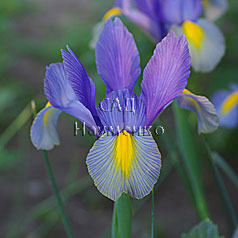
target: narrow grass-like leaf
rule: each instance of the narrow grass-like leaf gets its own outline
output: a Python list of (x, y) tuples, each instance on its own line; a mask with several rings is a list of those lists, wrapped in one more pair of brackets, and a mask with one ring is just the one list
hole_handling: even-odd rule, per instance
[(217, 158), (217, 154), (214, 152), (212, 152), (208, 144), (205, 139), (205, 136), (203, 136), (203, 142), (209, 156), (216, 181), (220, 194), (221, 197), (223, 201), (225, 209), (228, 219), (228, 225), (233, 229), (235, 229), (236, 224), (237, 226), (238, 219), (234, 208), (231, 201), (227, 190), (224, 183), (221, 175), (216, 165), (215, 161)]
[(189, 178), (194, 195), (196, 206), (197, 211), (201, 219), (209, 218), (209, 213), (207, 207), (205, 196), (201, 180), (200, 173), (200, 168), (196, 152), (196, 148), (193, 142), (193, 138), (190, 131), (188, 127), (188, 123), (183, 111), (180, 109), (176, 103), (174, 103), (173, 106), (176, 124), (177, 140), (179, 148), (182, 154), (184, 165), (185, 163), (186, 172)]
[(236, 187), (237, 189), (238, 187), (238, 176), (233, 170), (219, 154), (215, 152), (212, 152), (212, 156), (215, 163), (227, 176), (234, 184)]
[(31, 106), (29, 103), (18, 116), (10, 125), (1, 135), (0, 140), (0, 151), (10, 140), (23, 126), (30, 118), (32, 114), (31, 107)]
[[(177, 151), (176, 152), (177, 146), (172, 142), (171, 137), (171, 136), (167, 130), (161, 137), (161, 141), (162, 141), (167, 151), (169, 159), (175, 164), (176, 169), (183, 182), (190, 197), (191, 198), (194, 205), (195, 207), (196, 205), (195, 200), (191, 185), (189, 182), (188, 176), (187, 175), (178, 158)], [(159, 181), (160, 183), (161, 179), (161, 177)]]

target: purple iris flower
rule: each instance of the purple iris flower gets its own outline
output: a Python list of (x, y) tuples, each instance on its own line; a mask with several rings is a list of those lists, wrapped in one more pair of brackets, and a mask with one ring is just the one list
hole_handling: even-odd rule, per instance
[(231, 84), (229, 90), (220, 90), (215, 93), (212, 98), (212, 102), (213, 102), (217, 111), (217, 113), (220, 119), (220, 126), (226, 128), (234, 128), (238, 126), (238, 84)]
[[(74, 116), (86, 125), (90, 130), (100, 127), (107, 128), (102, 135), (96, 130), (96, 137), (98, 138), (89, 152), (86, 161), (89, 172), (100, 192), (112, 200), (116, 200), (124, 192), (137, 199), (141, 198), (150, 193), (159, 176), (161, 165), (161, 156), (157, 145), (148, 130), (140, 130), (144, 127), (148, 128), (165, 108), (175, 99), (181, 95), (187, 83), (190, 71), (190, 58), (187, 41), (184, 35), (177, 36), (171, 32), (157, 45), (153, 55), (144, 70), (140, 98), (133, 91), (134, 86), (141, 72), (139, 54), (132, 35), (131, 35), (118, 17), (113, 22), (110, 18), (106, 23), (96, 46), (96, 63), (98, 72), (106, 86), (106, 96), (96, 109), (95, 104), (95, 85), (86, 72), (83, 66), (68, 46), (68, 51), (62, 50), (63, 63), (52, 64), (47, 68), (44, 85), (46, 98), (50, 101), (34, 120), (31, 131), (32, 142), (39, 149), (51, 149), (55, 144), (59, 144), (58, 136), (55, 128), (60, 112), (63, 111)], [(133, 111), (131, 106), (133, 101)]]
[[(116, 8), (121, 9), (121, 13), (139, 26), (151, 36), (155, 42), (159, 42), (169, 31), (173, 31), (178, 35), (182, 33), (185, 34), (189, 44), (189, 49), (191, 57), (191, 64), (195, 71), (208, 72), (212, 71), (220, 61), (225, 52), (225, 44), (223, 35), (217, 26), (212, 22), (206, 19), (200, 18), (204, 9), (214, 13), (212, 9), (217, 8), (221, 5), (224, 7), (219, 1), (208, 0), (202, 4), (202, 0), (115, 0)], [(118, 15), (118, 11), (114, 13)]]

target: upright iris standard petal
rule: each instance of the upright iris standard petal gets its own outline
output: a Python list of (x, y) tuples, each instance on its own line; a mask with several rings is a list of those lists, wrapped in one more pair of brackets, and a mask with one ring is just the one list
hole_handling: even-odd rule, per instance
[(136, 9), (128, 9), (130, 10), (125, 10), (123, 11), (123, 15), (136, 24), (152, 37), (152, 40), (156, 41), (154, 42), (159, 42), (166, 34), (167, 32), (164, 25), (163, 24), (158, 18), (155, 19), (154, 17), (146, 15), (145, 13), (140, 11)]
[(202, 5), (201, 0), (162, 0), (160, 5), (161, 5), (162, 16), (165, 23), (166, 22), (172, 24), (182, 24), (183, 22), (188, 20), (193, 21), (197, 20), (200, 17), (202, 9)]
[(92, 38), (89, 44), (89, 45), (91, 49), (95, 49), (99, 36), (101, 33), (104, 27), (104, 23), (109, 19), (114, 17), (115, 16), (120, 15), (122, 14), (122, 10), (120, 6), (115, 7), (117, 8), (113, 8), (107, 11), (103, 17), (101, 21), (96, 24), (93, 29)]
[(135, 0), (135, 5), (138, 10), (144, 13), (152, 18), (157, 19), (159, 19), (160, 11), (159, 1), (157, 0)]
[(148, 63), (145, 69), (143, 74), (143, 78), (141, 86), (142, 90), (142, 97), (146, 104), (147, 110), (147, 117), (146, 126), (150, 126), (160, 112), (174, 99), (181, 95), (187, 83), (188, 78), (190, 73), (190, 59), (187, 41), (183, 34), (178, 37), (172, 32), (167, 35), (167, 37), (163, 39), (161, 43), (157, 44), (156, 48), (153, 55), (151, 59)]
[(74, 116), (82, 122), (85, 123), (88, 128), (94, 130), (97, 126), (95, 121), (89, 109), (84, 106), (77, 98), (68, 80), (67, 80), (63, 65), (62, 63), (57, 63), (49, 65), (46, 70), (46, 74), (45, 78), (44, 85), (45, 94), (52, 106), (69, 114)]
[(48, 103), (44, 109), (39, 112), (32, 125), (31, 130), (31, 138), (32, 142), (37, 149), (48, 150), (52, 149), (55, 145), (59, 145), (59, 139), (58, 134), (56, 130), (56, 125), (58, 120), (59, 114), (60, 116), (61, 111), (53, 107)]
[(221, 127), (232, 128), (236, 127), (238, 124), (238, 86), (237, 88), (233, 87), (231, 87), (231, 91), (223, 90), (219, 91), (214, 94), (212, 98), (212, 102), (213, 102), (217, 111), (217, 113), (220, 119), (220, 125)]
[(227, 0), (203, 0), (203, 6), (205, 13), (206, 18), (211, 20), (215, 20), (223, 14), (227, 9), (228, 5)]
[(62, 49), (63, 65), (67, 78), (71, 85), (78, 100), (85, 106), (94, 114), (92, 115), (96, 115), (95, 100), (95, 86), (93, 82), (89, 77), (82, 64), (72, 50), (67, 46), (69, 53)]
[(219, 62), (223, 56), (225, 52), (225, 43), (224, 38), (220, 30), (216, 26), (215, 24), (207, 20), (203, 19), (200, 19), (195, 23), (188, 21), (184, 22), (182, 27), (173, 25), (172, 30), (179, 34), (182, 32), (184, 33), (189, 43), (189, 49), (191, 57), (191, 63), (193, 67), (196, 71), (209, 72), (213, 70)]
[(115, 3), (118, 8), (124, 9), (128, 9), (129, 8), (131, 4), (131, 0), (115, 0)]
[(118, 199), (121, 195), (124, 192), (135, 198), (140, 199), (150, 193), (159, 176), (161, 164), (160, 157), (161, 157), (157, 145), (150, 134), (146, 132), (142, 135), (132, 135), (128, 133), (121, 132), (119, 135), (109, 135), (105, 134), (97, 140), (87, 156), (86, 162), (88, 167), (89, 173), (93, 179), (95, 184), (101, 193), (114, 201)]
[(214, 131), (218, 128), (219, 124), (219, 119), (216, 113), (216, 111), (213, 105), (206, 97), (202, 96), (198, 96), (185, 89), (183, 93), (177, 100), (179, 106), (194, 112), (197, 114), (198, 124), (198, 133), (210, 133)]
[(96, 63), (98, 72), (106, 85), (107, 89), (107, 93), (125, 88), (133, 89), (136, 81), (141, 72), (140, 67), (140, 60), (138, 51), (132, 35), (128, 31), (119, 18), (115, 18), (114, 22), (110, 19), (106, 22), (103, 30), (99, 38), (96, 48)]
[(99, 117), (106, 130), (110, 131), (114, 134), (119, 134), (122, 130), (126, 130), (132, 133), (137, 131), (145, 126), (146, 118), (146, 108), (143, 100), (138, 98), (133, 92), (127, 89), (125, 89), (116, 92), (114, 91), (107, 95), (101, 103), (100, 103), (98, 111)]
[[(136, 8), (132, 8), (131, 5), (133, 4), (128, 3), (126, 8), (124, 8), (122, 12), (124, 16), (125, 16), (140, 27), (146, 32), (150, 35), (155, 42), (159, 42), (167, 33), (167, 30), (166, 30), (161, 18), (161, 12), (158, 0), (135, 0), (135, 4)], [(131, 1), (126, 1), (129, 2)]]

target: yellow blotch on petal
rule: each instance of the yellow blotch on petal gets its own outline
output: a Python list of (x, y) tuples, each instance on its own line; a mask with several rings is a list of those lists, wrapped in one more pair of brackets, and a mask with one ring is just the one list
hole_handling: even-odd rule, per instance
[(45, 107), (46, 108), (50, 106), (51, 106), (50, 102), (48, 101)]
[(183, 91), (183, 93), (192, 93), (187, 89), (185, 88)]
[(209, 3), (208, 2), (208, 0), (202, 0), (202, 4), (205, 8)]
[(238, 106), (238, 92), (235, 92), (233, 93), (227, 97), (223, 103), (222, 107), (221, 112), (223, 115), (227, 114), (234, 106)]
[(122, 14), (122, 10), (119, 8), (113, 8), (108, 11), (106, 13), (103, 17), (102, 21), (103, 19), (103, 23), (104, 22), (108, 20), (110, 18), (117, 15), (121, 15)]
[(135, 160), (135, 142), (133, 136), (125, 130), (121, 132), (117, 137), (114, 150), (114, 157), (116, 164), (116, 168), (122, 170), (123, 175), (128, 177), (131, 167), (133, 160)]
[[(48, 110), (44, 115), (44, 125), (46, 125), (47, 124), (47, 120), (50, 112), (52, 110)], [(50, 106), (51, 106), (50, 102), (48, 101), (45, 107), (46, 108)]]
[[(186, 97), (186, 99), (190, 101), (190, 102), (194, 104), (194, 105), (198, 112), (199, 110), (200, 112), (200, 107), (198, 102), (193, 98), (189, 97)], [(189, 90), (185, 88), (183, 91), (183, 94), (192, 94)]]
[(204, 33), (202, 28), (197, 24), (190, 21), (187, 21), (182, 24), (183, 31), (188, 41), (189, 42), (193, 44), (197, 49), (199, 49), (201, 48), (201, 44), (202, 40), (204, 37)]

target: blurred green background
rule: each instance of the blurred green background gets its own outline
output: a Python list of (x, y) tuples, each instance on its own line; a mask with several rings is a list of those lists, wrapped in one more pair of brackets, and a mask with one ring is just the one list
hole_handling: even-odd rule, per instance
[[(97, 102), (104, 97), (104, 87), (96, 71), (94, 51), (89, 48), (89, 43), (92, 38), (92, 31), (95, 24), (100, 21), (105, 12), (113, 6), (113, 0), (0, 0), (0, 162), (0, 237), (15, 238), (43, 238), (54, 237), (61, 238), (66, 237), (52, 193), (44, 163), (42, 152), (36, 150), (31, 143), (29, 133), (31, 124), (33, 119), (30, 101), (35, 100), (37, 112), (47, 103), (43, 93), (43, 82), (45, 70), (45, 66), (53, 62), (61, 61), (60, 49), (69, 44), (84, 65), (88, 73), (98, 88), (96, 95)], [(62, 190), (66, 209), (76, 237), (110, 237), (110, 229), (113, 203), (98, 192), (88, 175), (85, 160), (88, 151), (94, 140), (91, 136), (74, 137), (74, 119), (64, 114), (59, 120), (58, 129), (61, 141), (61, 145), (52, 150), (49, 154), (58, 185)], [(156, 203), (156, 237), (178, 237), (200, 221), (180, 178), (170, 161), (170, 153), (159, 137), (158, 142), (162, 155), (163, 166), (160, 184), (155, 193)], [(229, 10), (219, 19), (217, 23), (225, 35), (227, 48), (225, 57), (211, 74), (199, 74), (192, 72), (189, 81), (188, 88), (195, 93), (210, 97), (216, 91), (223, 88), (228, 88), (230, 82), (238, 82), (238, 0), (229, 0)], [(212, 219), (218, 226), (220, 233), (226, 237), (230, 235), (229, 226), (225, 221), (225, 216), (223, 208), (205, 151), (196, 132), (196, 116), (188, 112), (188, 124), (192, 129), (193, 138), (196, 145), (199, 157), (205, 190)], [(207, 136), (211, 148), (219, 153), (236, 172), (238, 168), (238, 129), (231, 130), (219, 128), (215, 133)], [(150, 199), (145, 199), (141, 201), (133, 201), (133, 237), (143, 238), (149, 237), (150, 231)], [(141, 63), (142, 69), (151, 56), (155, 46), (146, 35), (132, 23), (123, 18), (125, 24), (133, 34), (141, 56)], [(172, 112), (170, 108), (161, 117), (160, 122), (165, 129), (165, 133), (174, 133), (174, 122)], [(222, 173), (229, 193), (237, 210), (238, 193), (226, 176)], [(171, 143), (177, 143), (174, 137)]]

